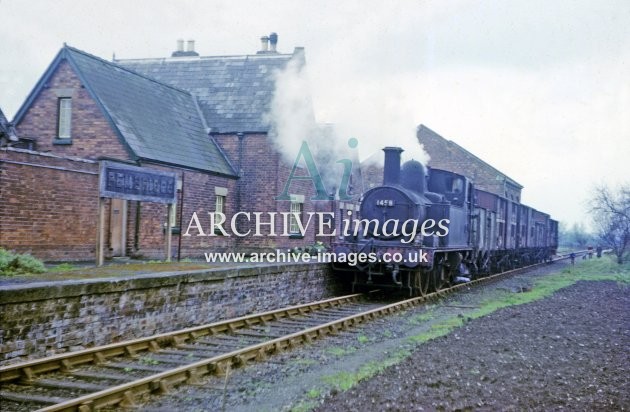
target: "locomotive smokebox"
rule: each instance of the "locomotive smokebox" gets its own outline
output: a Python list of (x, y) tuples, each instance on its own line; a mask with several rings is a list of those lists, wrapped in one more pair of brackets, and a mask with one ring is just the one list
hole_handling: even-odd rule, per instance
[(401, 160), (401, 154), (403, 151), (403, 149), (399, 147), (386, 147), (382, 150), (385, 152), (384, 167), (383, 185), (395, 185), (399, 184), (400, 180)]

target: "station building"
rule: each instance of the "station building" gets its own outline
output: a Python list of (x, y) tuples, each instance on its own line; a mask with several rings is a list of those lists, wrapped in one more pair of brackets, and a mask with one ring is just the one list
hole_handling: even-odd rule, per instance
[[(257, 53), (238, 56), (202, 57), (194, 49), (194, 43), (189, 42), (186, 51), (181, 41), (172, 56), (163, 58), (108, 61), (66, 45), (58, 53), (18, 111), (0, 149), (0, 247), (52, 261), (91, 260), (95, 257), (99, 195), (99, 165), (103, 160), (176, 173), (177, 180), (177, 202), (170, 216), (173, 240), (170, 252), (173, 257), (201, 256), (206, 252), (304, 247), (315, 242), (318, 222), (313, 221), (304, 234), (299, 233), (294, 214), (302, 216), (316, 210), (335, 210), (333, 203), (311, 201), (314, 191), (312, 182), (295, 180), (290, 185), (290, 200), (278, 201), (275, 197), (282, 192), (292, 169), (274, 147), (269, 136), (272, 131), (268, 115), (275, 86), (275, 76), (293, 60), (304, 66), (304, 49), (298, 48), (286, 55), (276, 50), (277, 37), (270, 36)], [(163, 204), (117, 199), (106, 199), (105, 240), (106, 257), (164, 258), (167, 212)], [(226, 236), (210, 226), (209, 215), (218, 212), (226, 215), (225, 229), (230, 232), (230, 220), (237, 212), (251, 212), (250, 219), (237, 219), (238, 233), (255, 232), (253, 212), (289, 213), (288, 223), (278, 216), (273, 225), (261, 225), (261, 236)], [(189, 227), (195, 211), (205, 235), (201, 237), (196, 224)], [(263, 214), (261, 222), (271, 221)]]

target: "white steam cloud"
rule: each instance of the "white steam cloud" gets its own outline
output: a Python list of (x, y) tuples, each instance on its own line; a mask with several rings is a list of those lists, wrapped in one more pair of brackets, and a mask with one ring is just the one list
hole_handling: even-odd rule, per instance
[[(267, 120), (272, 126), (271, 138), (276, 148), (283, 156), (287, 163), (292, 164), (296, 159), (303, 141), (307, 142), (328, 188), (336, 188), (344, 166), (336, 162), (341, 159), (351, 159), (356, 170), (360, 162), (382, 164), (384, 156), (381, 148), (388, 146), (399, 146), (404, 149), (403, 160), (414, 159), (426, 164), (430, 158), (416, 138), (417, 123), (407, 110), (403, 110), (389, 100), (375, 99), (370, 86), (359, 90), (327, 90), (327, 93), (339, 94), (338, 99), (333, 98), (326, 100), (345, 102), (345, 104), (326, 108), (325, 112), (335, 114), (330, 118), (322, 119), (325, 123), (318, 123), (314, 116), (315, 112), (311, 98), (312, 92), (306, 67), (300, 59), (292, 59), (284, 69), (275, 73), (275, 90)], [(358, 142), (357, 146), (351, 148), (350, 140), (354, 138)], [(348, 103), (347, 93), (357, 96)]]

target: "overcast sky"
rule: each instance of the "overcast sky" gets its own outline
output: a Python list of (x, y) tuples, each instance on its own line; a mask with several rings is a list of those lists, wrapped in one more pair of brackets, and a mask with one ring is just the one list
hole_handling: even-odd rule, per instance
[(179, 38), (196, 40), (196, 50), (202, 55), (251, 54), (260, 48), (260, 37), (273, 31), (279, 34), (278, 51), (289, 53), (296, 46), (304, 46), (317, 121), (340, 124), (344, 133), (357, 138), (364, 157), (376, 147), (413, 140), (415, 126), (421, 123), (463, 146), (525, 186), (522, 201), (567, 223), (589, 222), (585, 203), (594, 184), (604, 182), (615, 184), (630, 180), (630, 1), (566, 1), (534, 0), (512, 1), (298, 1), (294, 0), (256, 1), (40, 1), (0, 0), (0, 108), (11, 118), (64, 42), (105, 59), (118, 58), (169, 57)]

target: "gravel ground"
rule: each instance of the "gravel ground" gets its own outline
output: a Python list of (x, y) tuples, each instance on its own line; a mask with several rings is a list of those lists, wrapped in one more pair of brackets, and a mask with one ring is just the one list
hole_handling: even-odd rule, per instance
[[(189, 411), (221, 410), (232, 411), (323, 410), (476, 410), (619, 409), (628, 408), (628, 300), (627, 291), (613, 282), (582, 282), (541, 301), (503, 309), (487, 317), (470, 320), (485, 302), (522, 294), (516, 292), (528, 291), (535, 280), (567, 268), (567, 263), (559, 263), (452, 295), (440, 301), (376, 320), (344, 333), (271, 357), (268, 361), (233, 370), (227, 378), (210, 377), (201, 387), (184, 386), (168, 397), (152, 397), (143, 409), (154, 411), (184, 410)], [(444, 337), (425, 342), (425, 337), (454, 322), (466, 323)], [(371, 376), (380, 371), (380, 375), (357, 384), (358, 379)]]
[(349, 391), (329, 396), (319, 410), (325, 411), (410, 410), (630, 410), (629, 374), (630, 370), (630, 298), (627, 290), (613, 282), (582, 282), (558, 292), (551, 298), (520, 306), (507, 308), (471, 322), (449, 335), (432, 341), (423, 346), (404, 362), (388, 369), (380, 375), (361, 383)]

